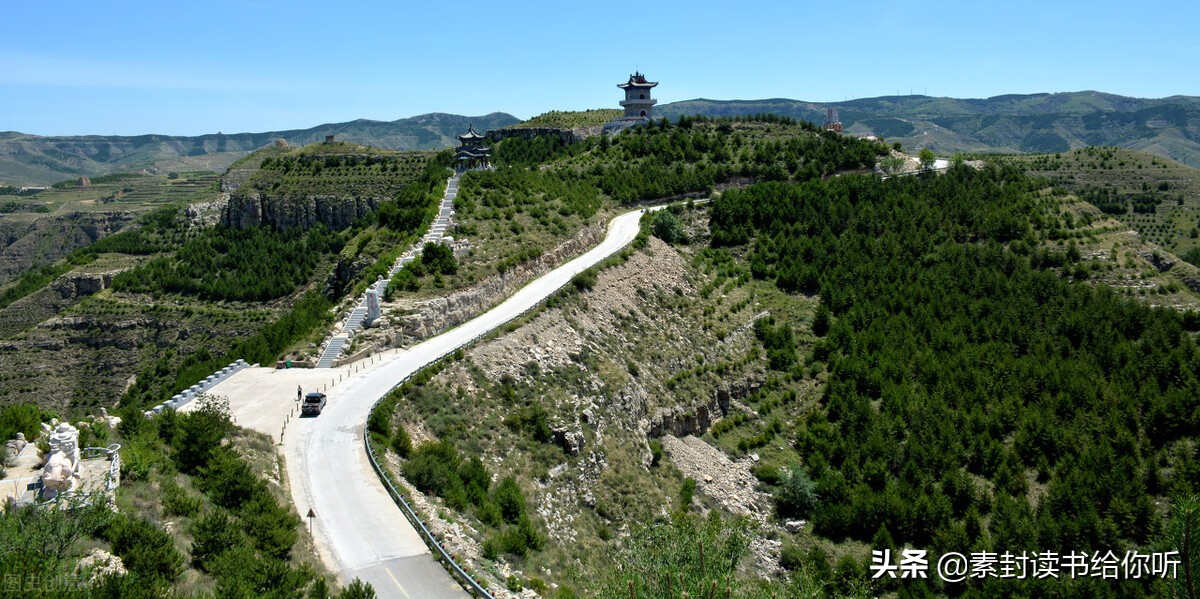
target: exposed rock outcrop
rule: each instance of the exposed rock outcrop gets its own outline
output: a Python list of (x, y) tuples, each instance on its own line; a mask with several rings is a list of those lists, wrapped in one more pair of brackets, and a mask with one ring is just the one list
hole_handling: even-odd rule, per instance
[(717, 389), (707, 402), (686, 406), (676, 406), (656, 409), (653, 416), (640, 424), (649, 437), (660, 437), (666, 435), (681, 437), (692, 435), (701, 436), (718, 420), (729, 413), (733, 401), (751, 393), (761, 385), (761, 381), (753, 380), (743, 380), (733, 385)]
[(516, 127), (487, 131), (487, 137), (494, 142), (498, 142), (506, 138), (518, 138), (531, 139), (535, 137), (546, 136), (558, 136), (564, 144), (570, 144), (580, 138), (570, 129), (548, 128), (538, 128), (534, 127), (524, 128), (514, 128)]
[(357, 197), (349, 198), (325, 195), (296, 197), (288, 196), (275, 196), (255, 191), (232, 193), (222, 215), (221, 223), (236, 228), (248, 228), (265, 224), (282, 231), (297, 227), (305, 229), (321, 223), (336, 231), (346, 229), (358, 218), (374, 211), (386, 199)]
[(1140, 257), (1151, 264), (1160, 272), (1164, 272), (1172, 268), (1178, 261), (1165, 252), (1158, 251), (1153, 249), (1146, 249), (1138, 253)]
[(76, 299), (90, 295), (111, 287), (115, 272), (93, 273), (72, 272), (61, 277), (52, 284), (55, 291), (57, 291), (63, 299)]
[(89, 584), (95, 584), (107, 577), (112, 576), (116, 577), (123, 576), (127, 573), (121, 558), (99, 548), (93, 548), (88, 555), (81, 559), (76, 567), (76, 572), (84, 576)]
[(560, 446), (569, 455), (574, 456), (578, 456), (585, 443), (585, 439), (582, 431), (572, 429), (568, 427), (556, 427), (552, 431), (554, 442)]

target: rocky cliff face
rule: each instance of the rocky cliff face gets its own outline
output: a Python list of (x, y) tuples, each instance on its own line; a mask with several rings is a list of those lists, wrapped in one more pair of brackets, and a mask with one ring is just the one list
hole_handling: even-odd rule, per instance
[(111, 287), (114, 274), (113, 272), (95, 273), (87, 273), (71, 272), (52, 283), (54, 290), (58, 292), (63, 299), (76, 299), (90, 295)]
[(277, 196), (257, 191), (239, 191), (232, 193), (222, 215), (221, 224), (236, 228), (247, 228), (265, 224), (283, 231), (296, 227), (306, 229), (320, 222), (334, 230), (345, 230), (358, 218), (375, 211), (385, 198), (364, 198), (360, 197), (346, 198), (334, 196)]

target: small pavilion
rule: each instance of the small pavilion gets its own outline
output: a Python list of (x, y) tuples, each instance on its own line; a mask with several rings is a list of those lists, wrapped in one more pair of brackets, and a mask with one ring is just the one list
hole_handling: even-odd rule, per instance
[(488, 138), (473, 129), (473, 124), (470, 124), (467, 132), (458, 136), (460, 145), (455, 154), (455, 159), (459, 170), (467, 170), (479, 168), (486, 169), (490, 167), (490, 147), (483, 145)]

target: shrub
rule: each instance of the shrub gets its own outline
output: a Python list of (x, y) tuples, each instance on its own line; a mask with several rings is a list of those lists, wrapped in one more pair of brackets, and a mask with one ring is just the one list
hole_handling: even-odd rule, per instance
[(485, 559), (494, 560), (499, 557), (501, 550), (501, 546), (499, 540), (495, 537), (489, 537), (484, 542), (481, 549), (481, 554)]
[[(545, 409), (539, 405), (535, 404), (514, 411), (504, 418), (504, 424), (514, 431), (524, 431), (528, 433), (536, 440), (544, 443), (553, 440), (553, 431), (549, 424), (549, 416)], [(508, 385), (504, 387), (511, 389)]]
[(232, 509), (236, 509), (258, 494), (267, 493), (265, 483), (257, 477), (248, 463), (226, 447), (222, 447), (200, 472), (199, 483), (200, 487), (216, 505)]
[(172, 435), (171, 439), (176, 450), (175, 459), (181, 471), (193, 475), (202, 467), (208, 464), (213, 455), (222, 449), (221, 441), (233, 431), (232, 420), (227, 408), (216, 401), (204, 401), (197, 410), (182, 414), (174, 414), (177, 424), (174, 431), (167, 427), (167, 434)]
[(408, 458), (412, 450), (412, 443), (411, 438), (402, 424), (398, 424), (391, 440), (391, 448), (402, 458)]
[(27, 441), (33, 441), (40, 432), (40, 425), (43, 420), (41, 410), (33, 404), (13, 404), (0, 408), (0, 442), (15, 438), (17, 432), (24, 433)]
[(817, 307), (812, 326), (812, 330), (815, 335), (819, 337), (824, 337), (828, 332), (831, 324), (832, 314), (827, 305), (823, 303)]
[(418, 291), (421, 286), (417, 275), (414, 271), (410, 264), (407, 264), (391, 279), (385, 292), (385, 299), (390, 299), (395, 292), (399, 290), (408, 291)]
[(650, 466), (654, 467), (659, 465), (663, 456), (663, 447), (661, 442), (656, 439), (652, 439), (647, 443), (651, 452), (651, 457), (652, 457)]
[(376, 594), (372, 586), (368, 583), (364, 582), (356, 577), (339, 596), (339, 599), (376, 599)]
[(386, 400), (379, 403), (370, 414), (367, 423), (367, 428), (369, 432), (387, 436), (389, 433), (390, 421), (395, 405), (391, 400)]
[(765, 484), (774, 486), (780, 484), (783, 479), (779, 468), (766, 464), (758, 464), (753, 467), (751, 471), (754, 476), (761, 482)]
[(308, 567), (294, 568), (287, 562), (257, 555), (251, 547), (239, 546), (224, 552), (214, 559), (211, 564), (211, 570), (217, 582), (213, 595), (217, 597), (304, 597), (304, 588), (316, 577)]
[(664, 210), (660, 210), (654, 214), (652, 221), (651, 228), (654, 235), (666, 243), (673, 245), (679, 243), (687, 244), (689, 241), (688, 237), (681, 224), (674, 214), (670, 211)]
[(516, 523), (525, 514), (525, 499), (522, 494), (519, 486), (514, 477), (510, 476), (504, 478), (497, 487), (494, 493), (494, 499), (505, 521)]
[(127, 516), (118, 516), (107, 528), (105, 536), (111, 542), (114, 551), (122, 560), (127, 571), (151, 578), (158, 578), (171, 582), (175, 581), (183, 570), (183, 556), (176, 548), (171, 536), (145, 519)]
[(520, 592), (524, 587), (520, 578), (514, 575), (509, 575), (506, 581), (506, 588), (510, 591), (516, 593)]
[(191, 547), (192, 564), (201, 570), (210, 571), (209, 562), (227, 550), (240, 546), (244, 541), (240, 525), (231, 518), (222, 509), (211, 513), (198, 520), (191, 528), (193, 543)]
[(692, 502), (697, 484), (695, 480), (689, 477), (690, 478), (685, 478), (679, 492), (680, 504), (680, 510), (687, 511)]
[(458, 469), (458, 474), (470, 503), (477, 506), (484, 504), (488, 499), (488, 488), (490, 484), (491, 477), (478, 456), (474, 456), (469, 460), (463, 462)]
[[(125, 437), (132, 440), (121, 450), (121, 478), (126, 481), (143, 481), (147, 479), (152, 468), (157, 464), (166, 459), (156, 441), (152, 440), (148, 442), (138, 438)], [(145, 418), (139, 415), (139, 419)]]
[(425, 493), (444, 497), (447, 490), (454, 488), (456, 485), (461, 488), (461, 482), (457, 472), (460, 461), (457, 451), (451, 444), (445, 441), (422, 443), (414, 449), (403, 467), (404, 476), (419, 490)]
[(452, 275), (457, 273), (458, 265), (452, 250), (449, 246), (439, 243), (429, 242), (424, 245), (420, 259), (423, 270), (428, 273), (439, 273), (445, 275)]
[(521, 557), (526, 555), (531, 551), (536, 551), (542, 548), (544, 541), (535, 530), (531, 520), (526, 515), (522, 515), (516, 525), (510, 526), (502, 533), (499, 539), (501, 551), (511, 555)]
[(273, 496), (263, 491), (258, 493), (249, 501), (244, 504), (239, 512), (239, 517), (245, 529), (251, 531), (253, 543), (264, 555), (280, 559), (286, 559), (297, 539), (297, 528), (301, 523), (298, 516), (278, 503)]
[(578, 291), (591, 291), (595, 286), (597, 281), (595, 271), (592, 269), (588, 269), (578, 274), (572, 279), (572, 283)]
[(499, 507), (493, 500), (487, 500), (477, 507), (476, 514), (480, 521), (489, 526), (498, 527), (504, 525), (504, 519)]
[(802, 466), (796, 465), (790, 470), (777, 490), (775, 496), (777, 510), (782, 517), (796, 516), (803, 517), (810, 515), (817, 505), (816, 485)]
[(782, 547), (780, 557), (780, 566), (789, 571), (800, 569), (804, 564), (804, 554), (801, 548), (795, 544), (787, 543)]
[(171, 516), (180, 516), (189, 517), (198, 513), (203, 501), (201, 497), (193, 497), (172, 479), (169, 479), (163, 483), (162, 490), (163, 505), (166, 513)]

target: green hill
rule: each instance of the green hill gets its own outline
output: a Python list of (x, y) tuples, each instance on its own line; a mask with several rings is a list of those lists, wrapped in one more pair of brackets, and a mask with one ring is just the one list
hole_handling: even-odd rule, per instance
[(718, 101), (698, 99), (662, 105), (655, 113), (673, 119), (682, 115), (731, 116), (770, 113), (822, 123), (827, 107), (837, 107), (846, 133), (881, 136), (910, 148), (927, 147), (941, 154), (968, 152), (1062, 152), (1087, 146), (1106, 145), (1141, 150), (1200, 168), (1200, 97), (1176, 96), (1159, 99), (1139, 99), (1091, 91), (1065, 93), (997, 96), (985, 99), (961, 99), (920, 96), (889, 96), (826, 104), (784, 99)]
[(46, 137), (14, 132), (0, 132), (0, 184), (28, 185), (53, 183), (64, 179), (146, 169), (160, 171), (210, 170), (220, 172), (249, 152), (283, 139), (294, 147), (324, 140), (326, 135), (335, 135), (337, 139), (392, 150), (434, 150), (457, 145), (456, 136), (472, 124), (480, 131), (508, 126), (520, 122), (516, 117), (498, 112), (475, 117), (438, 113), (433, 113), (392, 121), (357, 120), (349, 122), (325, 124), (306, 129), (264, 132), (260, 133), (212, 134), (191, 137), (159, 135)]
[(1111, 147), (1090, 147), (1057, 154), (994, 156), (988, 159), (1015, 162), (1035, 176), (1045, 177), (1055, 184), (1065, 188), (1138, 233), (1141, 237), (1182, 257), (1200, 247), (1200, 170), (1143, 152)]
[(590, 109), (582, 111), (550, 111), (534, 117), (513, 127), (515, 128), (549, 128), (568, 129), (601, 125), (621, 117), (624, 111), (618, 109), (605, 109)]

